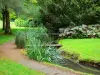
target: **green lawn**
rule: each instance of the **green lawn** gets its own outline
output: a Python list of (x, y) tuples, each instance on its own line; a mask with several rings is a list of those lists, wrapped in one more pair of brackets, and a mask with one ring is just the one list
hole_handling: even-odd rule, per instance
[(67, 51), (65, 52), (76, 53), (80, 54), (79, 60), (92, 60), (96, 62), (100, 62), (100, 39), (63, 39), (62, 41), (61, 39), (59, 43), (63, 45), (62, 46), (61, 49)]
[[(13, 39), (15, 37), (12, 35), (4, 35), (4, 31), (2, 29), (2, 21), (0, 21), (0, 44), (2, 44), (9, 41)], [(12, 26), (12, 28), (16, 28), (14, 27)], [(15, 26), (15, 25), (14, 24), (14, 26)]]
[(0, 44), (2, 44), (11, 40), (15, 38), (15, 35), (18, 30), (26, 29), (23, 27), (15, 27), (17, 26), (13, 23), (15, 22), (11, 22), (11, 29), (13, 34), (11, 35), (4, 35), (4, 31), (2, 29), (2, 21), (0, 21)]
[(11, 40), (15, 37), (14, 36), (10, 36), (6, 35), (7, 36), (2, 35), (1, 37), (0, 35), (0, 44), (2, 44)]
[(20, 64), (17, 64), (17, 63), (10, 60), (4, 59), (0, 59), (0, 75), (46, 75), (44, 73), (34, 70), (32, 70)]

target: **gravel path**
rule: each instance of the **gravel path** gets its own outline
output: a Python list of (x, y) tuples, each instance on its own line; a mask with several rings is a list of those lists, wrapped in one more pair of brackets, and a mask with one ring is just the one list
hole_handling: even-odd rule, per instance
[(28, 67), (32, 69), (38, 70), (42, 72), (46, 73), (46, 75), (79, 75), (79, 74), (72, 72), (67, 70), (67, 71), (60, 70), (59, 68), (53, 67), (48, 66), (41, 63), (37, 62), (33, 60), (28, 59), (28, 58), (20, 53), (20, 49), (17, 49), (15, 44), (13, 42), (9, 42), (0, 46), (0, 58), (1, 56), (4, 57), (2, 56), (7, 57), (15, 61)]

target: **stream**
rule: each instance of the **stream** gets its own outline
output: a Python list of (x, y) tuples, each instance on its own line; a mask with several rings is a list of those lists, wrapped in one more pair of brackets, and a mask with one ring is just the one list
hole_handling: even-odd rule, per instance
[(60, 65), (61, 65), (68, 68), (73, 69), (73, 70), (85, 73), (88, 73), (96, 75), (100, 75), (100, 69), (96, 69), (85, 66), (82, 65), (78, 63), (76, 63), (72, 60), (66, 58), (66, 60), (65, 58), (63, 63), (60, 63)]

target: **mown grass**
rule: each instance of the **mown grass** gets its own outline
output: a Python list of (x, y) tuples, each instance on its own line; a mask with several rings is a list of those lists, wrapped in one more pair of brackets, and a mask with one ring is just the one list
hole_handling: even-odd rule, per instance
[(1, 37), (0, 35), (0, 44), (4, 44), (4, 43), (9, 41), (13, 39), (14, 37), (15, 36), (11, 36), (5, 35), (7, 36), (2, 35)]
[(20, 64), (17, 64), (17, 63), (7, 59), (0, 59), (0, 75), (46, 75), (44, 73), (34, 70), (32, 70)]
[(59, 43), (63, 45), (62, 46), (61, 49), (67, 52), (72, 53), (76, 53), (80, 54), (79, 59), (80, 60), (85, 60), (89, 61), (100, 62), (100, 39), (62, 39), (62, 41), (61, 39)]
[(11, 25), (12, 35), (4, 35), (4, 31), (2, 29), (2, 21), (0, 21), (0, 44), (4, 44), (4, 43), (9, 41), (15, 38), (15, 35), (18, 30), (26, 29), (23, 27), (15, 27), (17, 26), (13, 23), (15, 22), (11, 22)]

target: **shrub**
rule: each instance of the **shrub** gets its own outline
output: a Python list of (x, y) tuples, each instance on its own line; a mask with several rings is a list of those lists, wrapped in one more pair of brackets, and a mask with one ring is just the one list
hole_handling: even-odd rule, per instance
[(26, 47), (27, 53), (29, 58), (32, 59), (39, 61), (42, 61), (43, 59), (43, 55), (45, 51), (45, 50), (46, 49), (42, 48), (41, 43), (41, 41), (36, 39), (36, 38), (29, 36), (32, 38), (28, 38), (28, 41)]
[(91, 25), (87, 26), (88, 25), (84, 25), (80, 26), (70, 27), (63, 29), (64, 28), (60, 29), (60, 36), (59, 34), (60, 37), (69, 38), (99, 38), (100, 36), (100, 26), (98, 25), (93, 25), (95, 26)]
[(24, 20), (20, 18), (16, 19), (15, 22), (16, 26), (22, 27), (26, 26), (27, 22)]
[(49, 36), (46, 32), (46, 29), (42, 27), (41, 27), (37, 29), (36, 29), (32, 31), (33, 30), (28, 30), (27, 33), (28, 31), (27, 35), (27, 39), (26, 50), (29, 58), (39, 61), (44, 61), (53, 62), (57, 62), (59, 58), (60, 60), (61, 57), (59, 51), (58, 52), (56, 48), (46, 47), (47, 42), (48, 43), (50, 43), (51, 40)]
[[(51, 38), (50, 40), (48, 33), (47, 35), (47, 29), (44, 27), (39, 27), (32, 29), (28, 29), (27, 32), (27, 39), (30, 38), (34, 37), (38, 39), (43, 43), (45, 43), (50, 42)], [(29, 37), (30, 36), (32, 37)]]
[(13, 21), (17, 18), (17, 16), (14, 10), (12, 9), (9, 10), (10, 14), (10, 18), (12, 22)]
[(21, 31), (17, 32), (16, 36), (15, 43), (17, 46), (17, 48), (24, 48), (25, 47), (26, 35), (25, 31)]
[(51, 47), (49, 47), (45, 46), (49, 43), (51, 43), (51, 39), (47, 33), (46, 28), (42, 27), (37, 27), (39, 28), (29, 29), (31, 28), (24, 30), (26, 31), (21, 31), (17, 33), (16, 38), (15, 44), (16, 43), (18, 48), (26, 47), (25, 48), (25, 49), (27, 53), (26, 53), (29, 58), (32, 59), (39, 61), (45, 61), (58, 63), (61, 58), (62, 60), (62, 58), (59, 51), (55, 48)]
[(94, 0), (37, 0), (40, 5), (42, 8), (41, 10), (42, 20), (44, 24), (48, 29), (50, 31), (55, 33), (59, 31), (59, 28), (67, 27), (71, 25), (74, 26), (85, 24), (95, 24), (100, 23), (100, 14), (99, 16), (100, 9), (99, 5), (97, 3), (100, 3), (98, 2), (96, 3)]
[(32, 24), (34, 24), (32, 20), (30, 21), (31, 20), (26, 20), (19, 18), (15, 20), (15, 25), (19, 27), (30, 27), (35, 26)]
[(48, 59), (47, 61), (57, 63), (59, 64), (61, 60), (62, 62), (63, 58), (61, 55), (61, 52), (55, 48), (53, 47), (47, 47), (49, 48), (45, 48), (47, 49), (45, 53), (45, 54)]
[[(28, 28), (26, 30), (23, 31), (18, 31), (16, 35), (16, 39), (15, 39), (15, 42), (18, 48), (23, 48), (27, 42), (27, 39), (35, 38), (34, 37), (40, 40), (42, 43), (44, 43), (44, 44), (50, 41), (48, 34), (46, 33), (46, 29), (42, 27), (37, 27), (37, 28), (31, 29), (31, 28), (28, 29)], [(31, 36), (30, 35), (31, 35)], [(30, 36), (30, 37), (29, 36)], [(26, 41), (26, 42), (25, 41)]]

